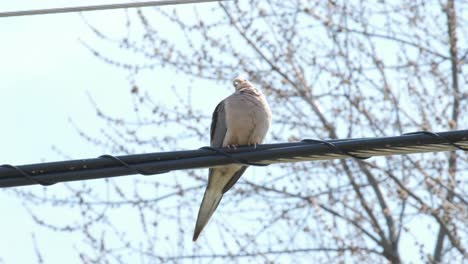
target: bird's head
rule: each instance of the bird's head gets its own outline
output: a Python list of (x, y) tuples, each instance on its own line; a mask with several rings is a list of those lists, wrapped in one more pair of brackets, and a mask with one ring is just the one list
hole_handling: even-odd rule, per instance
[(241, 77), (238, 77), (234, 79), (233, 84), (236, 90), (237, 91), (238, 91), (244, 88), (253, 88), (253, 85), (247, 80)]

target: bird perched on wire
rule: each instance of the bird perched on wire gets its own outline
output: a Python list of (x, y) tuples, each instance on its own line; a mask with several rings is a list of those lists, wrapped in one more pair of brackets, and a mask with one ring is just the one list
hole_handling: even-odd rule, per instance
[[(256, 145), (262, 143), (271, 123), (271, 110), (262, 92), (253, 86), (248, 80), (238, 77), (233, 80), (235, 92), (231, 95), (220, 102), (215, 109), (212, 117), (211, 132), (211, 147), (235, 147), (241, 145)], [(223, 196), (237, 181), (246, 170), (248, 166), (235, 164), (209, 169), (209, 175), (208, 184), (199, 210), (194, 232), (193, 241), (196, 241), (200, 233), (216, 209)]]

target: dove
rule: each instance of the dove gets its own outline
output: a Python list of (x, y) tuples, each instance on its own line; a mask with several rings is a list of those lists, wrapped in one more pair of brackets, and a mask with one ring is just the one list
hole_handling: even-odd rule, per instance
[[(247, 80), (240, 77), (236, 77), (233, 82), (235, 92), (220, 102), (215, 109), (212, 118), (210, 138), (210, 146), (215, 148), (222, 147), (234, 148), (240, 145), (256, 145), (262, 143), (271, 123), (271, 110), (262, 92), (256, 88)], [(198, 214), (194, 232), (193, 241), (196, 241), (201, 232), (206, 225), (218, 206), (223, 196), (237, 181), (246, 170), (248, 166), (233, 164), (209, 169), (209, 175), (208, 182)]]

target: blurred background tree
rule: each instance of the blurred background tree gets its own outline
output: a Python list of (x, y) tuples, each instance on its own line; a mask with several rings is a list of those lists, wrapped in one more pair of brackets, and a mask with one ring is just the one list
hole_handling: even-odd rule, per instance
[[(100, 146), (108, 153), (134, 153), (196, 148), (208, 144), (211, 112), (220, 100), (211, 100), (213, 94), (227, 96), (234, 90), (230, 82), (238, 74), (243, 74), (267, 94), (274, 116), (268, 142), (297, 141), (304, 138), (324, 139), (392, 136), (421, 130), (438, 131), (465, 129), (468, 122), (467, 108), (468, 6), (466, 1), (286, 1), (227, 1), (212, 5), (197, 5), (126, 10), (126, 21), (117, 21), (128, 33), (116, 36), (100, 30), (99, 26), (87, 21), (98, 39), (84, 42), (86, 47), (105, 63), (128, 70), (129, 82), (134, 118), (128, 119), (109, 114), (94, 100), (97, 115), (104, 123), (100, 134), (89, 134), (77, 124), (77, 130), (88, 143)], [(225, 197), (210, 223), (195, 244), (191, 240), (194, 224), (207, 179), (207, 170), (192, 170), (148, 177), (131, 177), (67, 184), (68, 195), (55, 195), (51, 192), (15, 191), (26, 199), (32, 216), (37, 223), (59, 232), (72, 232), (81, 238), (77, 250), (84, 263), (113, 263), (194, 262), (217, 261), (267, 263), (406, 262), (461, 263), (467, 253), (467, 156), (462, 152), (372, 158), (364, 161), (340, 160), (274, 165), (267, 168), (252, 168)], [(63, 222), (48, 218), (47, 213), (38, 207), (64, 208), (77, 217), (75, 222)], [(140, 85), (147, 76), (163, 78), (169, 72), (174, 86)], [(121, 51), (121, 57), (107, 55), (106, 44)], [(171, 27), (159, 27), (169, 22)]]

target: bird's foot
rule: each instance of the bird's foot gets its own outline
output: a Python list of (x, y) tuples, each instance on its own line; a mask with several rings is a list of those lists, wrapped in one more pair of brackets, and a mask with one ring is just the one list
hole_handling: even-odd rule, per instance
[(229, 149), (237, 149), (237, 147), (238, 145), (233, 144), (229, 144), (225, 146)]
[(248, 146), (253, 146), (255, 150), (257, 147), (257, 145), (260, 143), (253, 142), (255, 143), (249, 143)]

